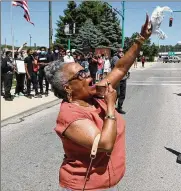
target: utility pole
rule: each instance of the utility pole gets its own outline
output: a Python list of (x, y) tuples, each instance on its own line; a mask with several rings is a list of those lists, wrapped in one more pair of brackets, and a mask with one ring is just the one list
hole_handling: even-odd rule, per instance
[(30, 38), (30, 48), (31, 46), (31, 41), (32, 37), (31, 34), (29, 34)]
[(124, 48), (124, 39), (125, 39), (124, 35), (124, 31), (125, 17), (125, 1), (123, 1), (122, 4), (122, 48)]
[(53, 47), (52, 46), (52, 0), (49, 0), (49, 48)]
[(5, 48), (7, 48), (6, 41), (6, 37), (5, 40)]

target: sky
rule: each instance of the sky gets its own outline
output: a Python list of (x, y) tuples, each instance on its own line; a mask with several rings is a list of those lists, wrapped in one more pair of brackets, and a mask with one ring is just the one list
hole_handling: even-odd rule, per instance
[[(35, 23), (35, 26), (32, 25), (25, 20), (23, 16), (23, 10), (19, 7), (11, 7), (11, 2), (2, 2), (1, 9), (1, 44), (12, 44), (11, 31), (11, 26), (13, 26), (14, 36), (14, 42), (15, 46), (19, 46), (26, 42), (30, 45), (30, 35), (32, 36), (31, 45), (35, 44), (41, 46), (48, 46), (49, 42), (49, 23), (48, 2), (34, 2), (29, 0), (28, 3), (31, 17), (31, 21)], [(140, 32), (141, 27), (145, 20), (146, 12), (151, 16), (153, 11), (156, 6), (169, 6), (173, 10), (181, 10), (181, 2), (125, 2), (125, 36), (129, 37), (135, 32)], [(172, 27), (169, 27), (169, 19), (171, 15), (168, 11), (167, 13), (166, 11), (164, 20), (161, 25), (161, 29), (165, 32), (168, 38), (164, 40), (158, 40), (158, 37), (154, 35), (151, 37), (151, 41), (158, 45), (175, 45), (179, 41), (181, 41), (181, 13), (174, 13), (173, 18), (174, 18)], [(64, 15), (63, 12), (67, 6), (67, 2), (61, 2), (53, 1), (52, 4), (53, 33), (53, 42), (56, 31), (56, 23), (60, 15)], [(109, 4), (118, 9), (121, 10), (121, 2), (114, 2), (110, 1)], [(11, 8), (13, 17), (12, 22), (11, 21)]]

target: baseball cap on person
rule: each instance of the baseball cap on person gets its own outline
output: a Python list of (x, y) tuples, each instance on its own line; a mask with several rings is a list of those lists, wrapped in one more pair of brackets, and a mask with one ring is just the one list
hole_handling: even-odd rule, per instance
[(70, 53), (70, 50), (67, 50), (66, 53)]

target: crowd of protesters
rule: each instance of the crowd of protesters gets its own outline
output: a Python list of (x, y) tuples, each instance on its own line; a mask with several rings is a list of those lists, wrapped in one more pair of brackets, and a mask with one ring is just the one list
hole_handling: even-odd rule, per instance
[[(89, 70), (94, 84), (98, 82), (106, 76), (114, 67), (116, 63), (120, 58), (124, 56), (123, 49), (120, 48), (112, 58), (105, 54), (95, 54), (92, 52), (85, 54), (79, 51), (72, 52), (69, 50), (65, 50), (61, 48), (57, 45), (54, 46), (53, 50), (47, 49), (46, 47), (42, 47), (38, 50), (29, 49), (26, 51), (22, 50), (26, 43), (18, 49), (17, 49), (14, 55), (14, 61), (12, 58), (12, 52), (8, 50), (2, 58), (1, 71), (1, 96), (4, 96), (5, 101), (13, 101), (14, 98), (20, 96), (25, 96), (30, 99), (33, 97), (36, 98), (41, 98), (44, 96), (48, 96), (51, 89), (47, 80), (45, 76), (44, 67), (53, 61), (58, 60), (68, 63), (72, 62), (76, 62), (80, 64), (85, 70)], [(118, 99), (118, 113), (126, 114), (122, 109), (122, 107), (126, 93), (126, 81), (129, 76), (129, 72), (120, 82), (117, 87)], [(25, 73), (19, 73), (16, 66), (16, 62), (19, 60), (24, 61)], [(14, 95), (10, 94), (12, 93), (13, 75), (16, 79), (16, 85)], [(32, 94), (32, 90), (34, 90), (34, 95)]]

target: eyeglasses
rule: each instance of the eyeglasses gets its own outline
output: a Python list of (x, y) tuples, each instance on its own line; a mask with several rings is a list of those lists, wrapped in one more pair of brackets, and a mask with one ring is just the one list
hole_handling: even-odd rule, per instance
[(86, 78), (90, 77), (90, 71), (88, 69), (84, 69), (79, 71), (77, 73), (65, 83), (63, 84), (65, 84), (73, 80), (79, 79), (80, 80), (86, 79)]

